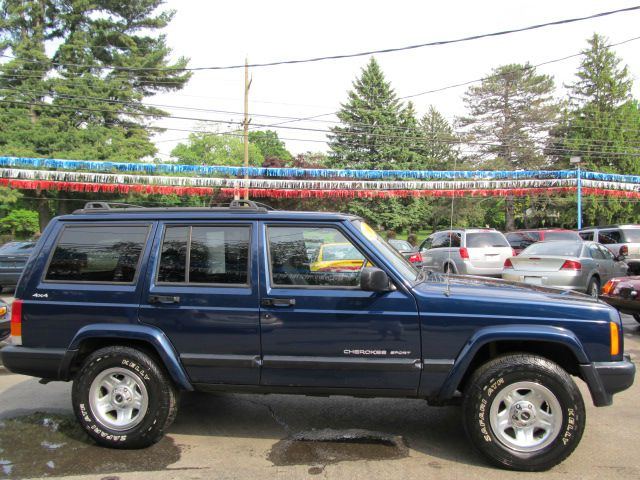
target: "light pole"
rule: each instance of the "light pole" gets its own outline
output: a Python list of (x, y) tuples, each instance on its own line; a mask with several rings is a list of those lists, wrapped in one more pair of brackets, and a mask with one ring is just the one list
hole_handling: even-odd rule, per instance
[(581, 174), (580, 168), (581, 156), (570, 157), (570, 164), (576, 164), (577, 170), (577, 228), (579, 231), (582, 227), (581, 199)]

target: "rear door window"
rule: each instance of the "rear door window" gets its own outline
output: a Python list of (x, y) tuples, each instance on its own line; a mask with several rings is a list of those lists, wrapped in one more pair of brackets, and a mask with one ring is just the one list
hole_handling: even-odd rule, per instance
[(157, 284), (172, 283), (226, 285), (247, 285), (249, 281), (249, 249), (251, 230), (250, 226), (199, 225), (195, 226), (167, 226), (164, 235), (157, 275)]
[(150, 228), (150, 225), (129, 225), (116, 224), (112, 225), (71, 225), (64, 228), (59, 238), (49, 262), (44, 281), (67, 282), (104, 283), (119, 283), (130, 284), (134, 282), (138, 271), (141, 257)]

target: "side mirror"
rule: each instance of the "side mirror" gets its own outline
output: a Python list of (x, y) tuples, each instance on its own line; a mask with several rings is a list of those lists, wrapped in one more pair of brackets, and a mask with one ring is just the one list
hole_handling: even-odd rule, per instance
[(362, 269), (360, 280), (361, 289), (365, 291), (382, 292), (391, 291), (390, 284), (388, 275), (382, 270), (376, 267), (366, 267)]

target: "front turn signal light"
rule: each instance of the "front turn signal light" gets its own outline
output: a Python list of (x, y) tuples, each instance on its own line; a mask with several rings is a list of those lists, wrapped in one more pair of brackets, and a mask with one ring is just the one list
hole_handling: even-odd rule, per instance
[(613, 322), (610, 322), (610, 337), (611, 337), (610, 341), (611, 349), (610, 351), (612, 356), (616, 356), (620, 354), (619, 332), (617, 323)]

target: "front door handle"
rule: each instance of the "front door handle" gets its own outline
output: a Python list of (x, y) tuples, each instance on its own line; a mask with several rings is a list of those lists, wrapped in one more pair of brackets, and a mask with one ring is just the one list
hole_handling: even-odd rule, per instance
[(154, 295), (150, 295), (147, 301), (151, 304), (175, 304), (180, 303), (180, 296), (172, 296)]
[(295, 305), (296, 301), (292, 298), (265, 298), (261, 300), (261, 305), (265, 307), (287, 307)]

